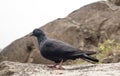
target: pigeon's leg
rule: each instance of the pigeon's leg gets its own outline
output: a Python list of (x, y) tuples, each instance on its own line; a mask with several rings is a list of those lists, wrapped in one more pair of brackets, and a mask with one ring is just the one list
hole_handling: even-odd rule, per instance
[(57, 69), (65, 69), (62, 67), (63, 61), (64, 60), (61, 60), (61, 62), (55, 66)]
[(62, 67), (63, 61), (62, 59), (60, 63), (56, 63), (55, 65), (48, 65), (49, 68), (53, 68), (60, 69), (65, 69)]

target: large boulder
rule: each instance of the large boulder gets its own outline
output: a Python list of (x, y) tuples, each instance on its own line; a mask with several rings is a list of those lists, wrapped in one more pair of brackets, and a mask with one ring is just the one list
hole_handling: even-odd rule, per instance
[[(40, 28), (44, 30), (48, 37), (61, 40), (70, 44), (77, 48), (84, 50), (97, 51), (99, 51), (98, 44), (103, 42), (108, 39), (113, 39), (118, 42), (120, 42), (120, 9), (118, 5), (114, 4), (111, 2), (104, 1), (101, 1), (90, 4), (89, 4), (79, 9), (74, 11), (64, 18), (60, 18), (53, 21), (47, 24)], [(40, 63), (51, 63), (51, 61), (44, 59), (40, 54), (38, 46), (37, 40), (35, 37), (31, 37), (30, 34), (26, 35), (26, 36), (14, 41), (10, 45), (3, 49), (3, 50), (0, 54), (0, 61), (8, 60), (13, 61), (25, 62)]]

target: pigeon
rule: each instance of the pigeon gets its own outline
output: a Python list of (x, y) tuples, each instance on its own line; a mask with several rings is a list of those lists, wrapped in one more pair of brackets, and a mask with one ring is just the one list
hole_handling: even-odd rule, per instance
[(78, 58), (80, 58), (87, 61), (94, 62), (99, 62), (99, 60), (89, 55), (97, 54), (95, 53), (97, 52), (89, 51), (84, 51), (74, 47), (71, 45), (62, 41), (54, 39), (48, 38), (45, 34), (41, 29), (34, 29), (32, 33), (32, 36), (38, 37), (37, 38), (39, 44), (39, 48), (42, 56), (45, 58), (55, 62), (56, 64), (52, 66), (48, 66), (50, 67), (54, 67), (58, 69), (63, 69), (62, 64), (64, 62), (68, 60), (74, 60)]

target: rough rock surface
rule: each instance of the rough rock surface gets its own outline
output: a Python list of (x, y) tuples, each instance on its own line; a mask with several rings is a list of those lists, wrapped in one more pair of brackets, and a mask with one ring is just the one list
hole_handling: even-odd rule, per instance
[(3, 61), (5, 62), (1, 62), (0, 65), (0, 76), (119, 76), (120, 74), (120, 63), (103, 64), (91, 64), (81, 65), (83, 64), (79, 65), (69, 65), (65, 66), (64, 64), (64, 68), (66, 68), (65, 70), (61, 70), (51, 69), (47, 67), (44, 65), (40, 64), (24, 63), (13, 62)]
[[(86, 50), (96, 51), (100, 50), (98, 48), (98, 44), (108, 39), (114, 39), (118, 42), (120, 42), (120, 9), (118, 5), (109, 2), (103, 1), (99, 1), (101, 2), (96, 2), (85, 6), (79, 9), (74, 11), (66, 17), (65, 18), (57, 19), (47, 24), (42, 27), (40, 27), (44, 30), (48, 37), (58, 39), (68, 43), (78, 48)], [(31, 37), (30, 34), (26, 35), (26, 36), (14, 41), (10, 45), (3, 49), (3, 50), (0, 54), (0, 62), (6, 60), (23, 62), (42, 63), (51, 63), (51, 62), (45, 59), (40, 55), (37, 41), (35, 37)]]
[(0, 49), (0, 53), (2, 50), (3, 49)]
[(116, 5), (120, 6), (120, 0), (107, 0), (110, 2)]

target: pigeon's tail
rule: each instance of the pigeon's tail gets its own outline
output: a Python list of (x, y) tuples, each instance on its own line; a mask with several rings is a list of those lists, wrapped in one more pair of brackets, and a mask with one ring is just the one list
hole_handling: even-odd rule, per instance
[[(83, 53), (81, 55), (79, 55), (79, 58), (82, 58), (84, 60), (88, 61), (88, 62), (99, 62), (99, 60), (95, 58), (90, 56), (90, 55), (93, 55), (96, 54), (97, 52), (94, 52), (94, 51), (82, 51)], [(76, 52), (77, 54), (80, 54), (80, 51)], [(78, 53), (79, 52), (79, 53)]]
[[(98, 52), (90, 51), (83, 51), (85, 54), (89, 55), (93, 55), (97, 53)], [(80, 51), (81, 51), (81, 50), (80, 49)]]
[(91, 62), (99, 62), (99, 60), (86, 54), (84, 54), (81, 56), (79, 57), (82, 58), (82, 59), (88, 61), (89, 62), (93, 61)]
[(75, 53), (71, 55), (71, 57), (73, 60), (79, 58), (80, 58), (87, 61), (92, 63), (95, 62), (99, 62), (99, 60), (89, 55), (97, 54), (95, 52), (91, 52), (89, 51), (85, 52), (81, 51), (78, 51), (76, 52)]

